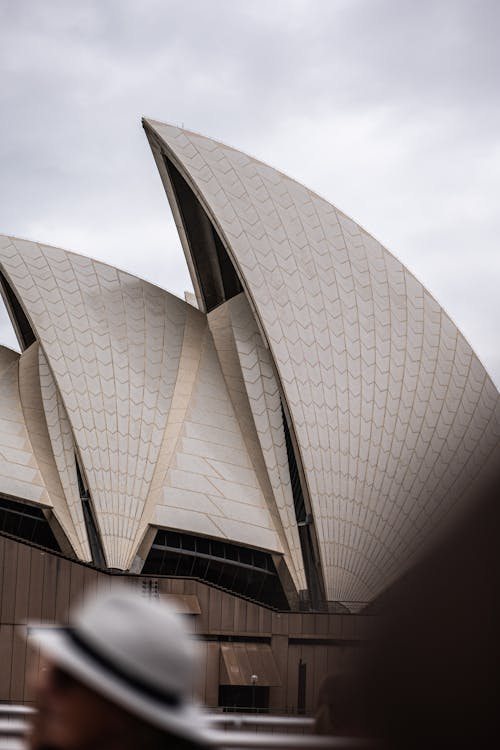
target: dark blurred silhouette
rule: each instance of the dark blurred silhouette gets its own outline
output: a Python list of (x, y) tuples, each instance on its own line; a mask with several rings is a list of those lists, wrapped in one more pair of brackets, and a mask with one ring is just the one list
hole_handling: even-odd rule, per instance
[(499, 619), (500, 572), (500, 472), (497, 468), (468, 501), (469, 512), (447, 532), (421, 562), (387, 591), (376, 604), (375, 609), (380, 614), (373, 642), (367, 650), (358, 678), (363, 690), (358, 699), (362, 702), (364, 734), (382, 739), (385, 747), (427, 750), (431, 748), (477, 748), (497, 746), (500, 740)]
[(321, 684), (318, 692), (317, 703), (317, 708), (315, 716), (315, 733), (327, 735), (356, 736), (361, 732), (361, 723), (359, 693), (359, 689), (355, 675), (344, 673), (335, 675), (328, 675)]
[(419, 562), (384, 593), (370, 608), (375, 624), (370, 642), (361, 651), (360, 663), (351, 675), (331, 678), (325, 682), (320, 693), (316, 726), (317, 731), (353, 735), (370, 739), (387, 750), (476, 749), (498, 746), (500, 742), (500, 626), (499, 607), (500, 583), (500, 465), (479, 484), (464, 504), (469, 510), (447, 528)]

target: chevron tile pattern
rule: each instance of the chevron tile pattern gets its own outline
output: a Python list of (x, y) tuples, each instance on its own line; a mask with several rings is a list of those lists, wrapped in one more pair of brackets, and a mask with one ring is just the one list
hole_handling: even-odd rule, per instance
[(293, 500), (282, 418), (279, 389), (269, 351), (264, 345), (254, 317), (244, 294), (240, 294), (209, 314), (208, 319), (224, 374), (225, 379), (247, 443), (255, 464), (261, 465), (258, 474), (262, 486), (267, 487), (268, 507), (276, 509), (285, 535), (286, 561), (297, 589), (302, 590), (307, 588)]
[(198, 196), (225, 243), (264, 332), (292, 418), (313, 511), (328, 596), (337, 601), (369, 601), (411, 562), (441, 520), (459, 511), (461, 497), (500, 440), (500, 408), (498, 392), (465, 339), (435, 300), (400, 262), (352, 220), (305, 187), (268, 166), (211, 139), (162, 123), (148, 121), (148, 127), (156, 133), (168, 158), (172, 160)]
[[(289, 413), (313, 518), (328, 599), (358, 606), (374, 597), (407, 568), (443, 522), (460, 512), (476, 479), (500, 451), (500, 396), (473, 351), (441, 307), (400, 262), (353, 221), (302, 185), (240, 152), (199, 135), (159, 123), (148, 123), (148, 132), (188, 182), (218, 232), (245, 289), (207, 314), (154, 286), (107, 265), (55, 248), (0, 235), (0, 267), (25, 311), (37, 340), (20, 355), (0, 347), (0, 492), (51, 508), (79, 559), (91, 560), (74, 459), (77, 454), (90, 492), (108, 567), (129, 570), (140, 563), (154, 527), (159, 526), (251, 545), (283, 556), (297, 591), (307, 586), (293, 501), (281, 406), (282, 399)], [(173, 208), (188, 257), (190, 252), (178, 208)]]
[(4, 347), (0, 347), (0, 490), (3, 494), (51, 507), (52, 503), (43, 481), (26, 426), (19, 394), (18, 378), (19, 354)]
[(188, 318), (177, 383), (175, 389), (160, 462), (161, 469), (154, 481), (155, 496), (153, 500), (154, 514), (151, 522), (158, 526), (179, 529), (271, 550), (282, 553), (283, 549), (278, 528), (263, 491), (243, 434), (242, 424), (234, 409), (205, 316), (191, 308)]
[(0, 240), (0, 260), (5, 274), (24, 305), (52, 373), (71, 425), (93, 499), (108, 566), (120, 569), (128, 569), (135, 551), (137, 533), (165, 428), (178, 368), (185, 318), (185, 303), (150, 284), (101, 263), (58, 249), (6, 237)]
[[(301, 571), (300, 547), (292, 556), (274, 499), (257, 435), (250, 441), (231, 393), (233, 385), (224, 379), (225, 358), (218, 352), (205, 314), (168, 293), (110, 267), (64, 251), (10, 238), (1, 238), (0, 261), (2, 270), (24, 307), (38, 340), (20, 355), (2, 349), (8, 375), (7, 400), (12, 390), (22, 394), (17, 411), (20, 432), (26, 419), (26, 445), (33, 440), (34, 450), (23, 459), (33, 469), (9, 469), (29, 478), (24, 492), (12, 485), (13, 495), (51, 505), (79, 559), (91, 560), (76, 472), (75, 453), (80, 457), (91, 496), (108, 566), (129, 570), (150, 525), (207, 535), (284, 554), (293, 578), (296, 564)], [(244, 394), (241, 370), (233, 341), (240, 391)], [(0, 491), (9, 486), (9, 477), (0, 477)], [(304, 587), (303, 573), (295, 575), (297, 587)], [(5, 406), (1, 414), (6, 421), (11, 414)], [(247, 403), (249, 423), (254, 423)]]
[(90, 562), (92, 558), (86, 531), (78, 484), (75, 457), (77, 451), (72, 434), (71, 427), (64, 405), (42, 349), (38, 349), (40, 385), (44, 412), (51, 446), (64, 494), (65, 504), (72, 520), (77, 539), (70, 538), (79, 559)]
[(61, 527), (69, 543), (77, 554), (85, 554), (85, 549), (81, 549), (77, 531), (74, 524), (74, 519), (66, 501), (50, 440), (46, 416), (44, 409), (41, 388), (39, 361), (39, 343), (35, 342), (21, 354), (19, 362), (18, 390), (26, 427), (37, 464), (51, 503), (53, 512)]

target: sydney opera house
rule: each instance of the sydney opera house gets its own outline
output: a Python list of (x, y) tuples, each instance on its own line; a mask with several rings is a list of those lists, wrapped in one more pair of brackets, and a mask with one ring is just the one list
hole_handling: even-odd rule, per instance
[(206, 649), (206, 673), (200, 676), (200, 694), (209, 705), (258, 705), (286, 711), (310, 711), (317, 685), (326, 672), (343, 668), (361, 640), (370, 616), (365, 609), (415, 561), (437, 530), (461, 514), (483, 474), (500, 459), (500, 400), (498, 391), (464, 337), (423, 285), (371, 235), (325, 200), (278, 171), (226, 145), (174, 126), (148, 120), (143, 123), (178, 230), (196, 294), (186, 302), (126, 272), (64, 250), (6, 236), (0, 237), (0, 267), (3, 298), (18, 337), (21, 354), (0, 346), (0, 575), (2, 664), (11, 664), (0, 677), (0, 700), (31, 701), (25, 674), (26, 648), (14, 631), (26, 619), (65, 620), (70, 604), (99, 587), (135, 584), (148, 596), (170, 596), (190, 618)]

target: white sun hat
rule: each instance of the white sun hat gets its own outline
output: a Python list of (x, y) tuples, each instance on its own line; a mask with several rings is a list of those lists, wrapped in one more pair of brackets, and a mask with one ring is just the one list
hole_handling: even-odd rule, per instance
[(205, 713), (192, 701), (191, 694), (197, 663), (197, 645), (187, 632), (183, 620), (165, 603), (144, 598), (135, 590), (125, 587), (97, 596), (87, 603), (71, 618), (69, 627), (28, 626), (28, 633), (44, 655), (86, 685), (132, 714), (159, 728), (200, 745), (210, 745)]

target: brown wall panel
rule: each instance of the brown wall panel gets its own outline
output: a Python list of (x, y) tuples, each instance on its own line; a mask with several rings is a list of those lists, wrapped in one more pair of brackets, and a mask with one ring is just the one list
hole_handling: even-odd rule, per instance
[(341, 637), (345, 639), (351, 640), (355, 640), (357, 637), (357, 630), (356, 626), (355, 621), (352, 617), (344, 615), (340, 615), (340, 627)]
[(337, 615), (328, 618), (328, 636), (333, 639), (338, 639), (342, 637), (342, 623), (343, 615)]
[(287, 659), (287, 678), (285, 704), (285, 711), (293, 713), (297, 711), (298, 668), (298, 664), (302, 653), (301, 646), (293, 644), (289, 644)]
[(308, 712), (313, 712), (316, 706), (318, 693), (320, 685), (328, 674), (328, 651), (335, 651), (335, 647), (317, 645), (309, 647), (310, 652), (308, 658), (312, 666), (312, 673), (307, 677), (310, 681), (309, 689), (307, 693), (308, 698), (306, 706)]
[(288, 635), (288, 614), (278, 613), (272, 612), (272, 633), (277, 634)]
[[(312, 712), (320, 681), (327, 671), (346, 671), (358, 649), (353, 647), (327, 646), (327, 637), (352, 639), (364, 632), (371, 618), (357, 618), (347, 615), (296, 613), (278, 613), (195, 580), (158, 578), (106, 574), (64, 558), (0, 536), (0, 625), (0, 701), (31, 702), (34, 695), (26, 676), (30, 663), (35, 671), (40, 667), (39, 653), (16, 635), (13, 627), (23, 624), (27, 619), (66, 623), (68, 610), (82, 599), (91, 597), (95, 591), (104, 591), (128, 585), (142, 589), (142, 581), (157, 581), (159, 593), (194, 594), (198, 599), (202, 614), (190, 617), (190, 625), (202, 636), (222, 639), (226, 636), (271, 637), (271, 645), (283, 686), (270, 688), (270, 708), (279, 711), (292, 711), (297, 709), (297, 682), (299, 658), (307, 662), (307, 709)], [(218, 640), (205, 640), (201, 645), (206, 658), (200, 674), (202, 686), (201, 698), (210, 706), (217, 706), (220, 669), (220, 644)], [(289, 636), (302, 640), (291, 644)]]
[(247, 624), (247, 611), (248, 603), (244, 600), (240, 599), (236, 599), (234, 607), (234, 627), (235, 633), (241, 633), (246, 632)]
[(197, 590), (196, 593), (200, 604), (201, 614), (197, 620), (197, 628), (196, 632), (201, 633), (206, 633), (210, 632), (209, 623), (209, 604), (210, 588), (206, 586), (197, 586)]
[(192, 580), (188, 579), (184, 579), (184, 593), (187, 594), (192, 594), (196, 595), (197, 593), (197, 581)]
[(221, 631), (222, 611), (222, 592), (211, 587), (209, 591), (208, 614), (208, 627), (210, 632), (215, 632), (217, 633)]
[(48, 621), (55, 621), (56, 615), (56, 605), (57, 577), (58, 558), (49, 554), (44, 556), (43, 573), (42, 606), (41, 607), (41, 619)]
[(312, 626), (312, 632), (318, 636), (326, 636), (328, 633), (328, 615), (320, 614), (311, 615), (314, 619)]
[(6, 700), (5, 696), (10, 696), (12, 667), (12, 652), (13, 634), (14, 628), (12, 624), (0, 624), (0, 700)]
[[(288, 705), (288, 710), (295, 712), (298, 707), (298, 683), (299, 663), (301, 662), (306, 665), (306, 713), (313, 714), (315, 709), (315, 702), (317, 690), (317, 683), (318, 677), (316, 671), (316, 664), (314, 656), (316, 649), (321, 649), (323, 653), (323, 659), (325, 659), (324, 652), (325, 646), (311, 645), (295, 644), (290, 646), (288, 654), (288, 689), (287, 693)], [(322, 674), (326, 674), (326, 669), (321, 667)]]
[(24, 702), (26, 671), (27, 644), (25, 639), (16, 628), (13, 633), (12, 646), (12, 664), (11, 673), (10, 698), (13, 702), (20, 703)]
[(18, 544), (17, 555), (16, 585), (15, 600), (14, 622), (21, 623), (27, 617), (29, 609), (29, 585), (26, 585), (30, 578), (31, 556), (32, 549), (27, 546)]
[(44, 577), (43, 565), (45, 553), (33, 548), (30, 561), (29, 584), (29, 589), (28, 616), (30, 620), (39, 621), (42, 619), (42, 600)]
[(70, 600), (70, 577), (71, 579), (70, 565), (64, 560), (57, 558), (56, 567), (56, 581), (55, 604), (55, 616), (56, 622), (66, 624), (68, 620)]
[(98, 590), (98, 581), (100, 574), (96, 571), (89, 568), (85, 568), (84, 587), (84, 596), (85, 600), (95, 596)]
[(197, 673), (194, 689), (194, 694), (199, 701), (203, 701), (205, 695), (207, 675), (207, 660), (208, 642), (202, 642), (199, 644), (200, 660), (200, 667)]
[(0, 623), (5, 624), (13, 624), (15, 615), (15, 599), (17, 584), (17, 569), (18, 549), (16, 544), (14, 548), (10, 540), (6, 540), (5, 554), (3, 568), (3, 578), (2, 597), (0, 615)]
[(1, 610), (3, 598), (3, 586), (4, 564), (4, 558), (6, 542), (5, 538), (0, 536), (0, 618), (1, 616)]
[(259, 607), (258, 610), (259, 619), (258, 628), (259, 633), (264, 634), (271, 634), (272, 630), (272, 615), (271, 611), (266, 609), (262, 607)]
[(249, 602), (247, 604), (246, 622), (246, 626), (245, 630), (249, 633), (258, 633), (259, 629), (259, 606)]
[(270, 687), (270, 710), (278, 711), (283, 709), (286, 703), (286, 693), (288, 678), (288, 637), (285, 635), (276, 635), (271, 638), (271, 648), (280, 674), (281, 682), (281, 687)]
[(229, 596), (223, 596), (221, 604), (221, 630), (228, 632), (234, 632), (235, 630), (234, 624), (235, 616), (235, 610), (233, 598)]
[(182, 579), (171, 579), (170, 584), (170, 593), (175, 594), (180, 594), (184, 593), (184, 580)]
[[(41, 664), (39, 649), (28, 636), (27, 643), (26, 654), (25, 673), (24, 696), (24, 702), (32, 703), (35, 699), (34, 690), (34, 685), (35, 681), (34, 677), (39, 671)], [(11, 700), (10, 696), (7, 700)]]
[(328, 649), (327, 656), (327, 674), (335, 674), (344, 671), (343, 666), (343, 656), (341, 647)]
[(82, 566), (76, 565), (72, 565), (70, 573), (70, 610), (80, 604), (84, 596), (84, 584), (85, 570)]
[(318, 634), (316, 628), (317, 617), (315, 614), (307, 613), (302, 613), (301, 617), (301, 621), (302, 633), (317, 636)]
[(289, 615), (289, 627), (288, 631), (290, 635), (299, 635), (304, 633), (302, 619), (303, 621), (303, 616), (300, 614), (293, 613)]
[(112, 582), (112, 577), (107, 575), (99, 574), (97, 581), (97, 593), (104, 594), (110, 591)]
[(217, 642), (207, 642), (206, 680), (204, 701), (208, 707), (214, 707), (218, 705), (219, 678), (220, 670), (220, 644)]

